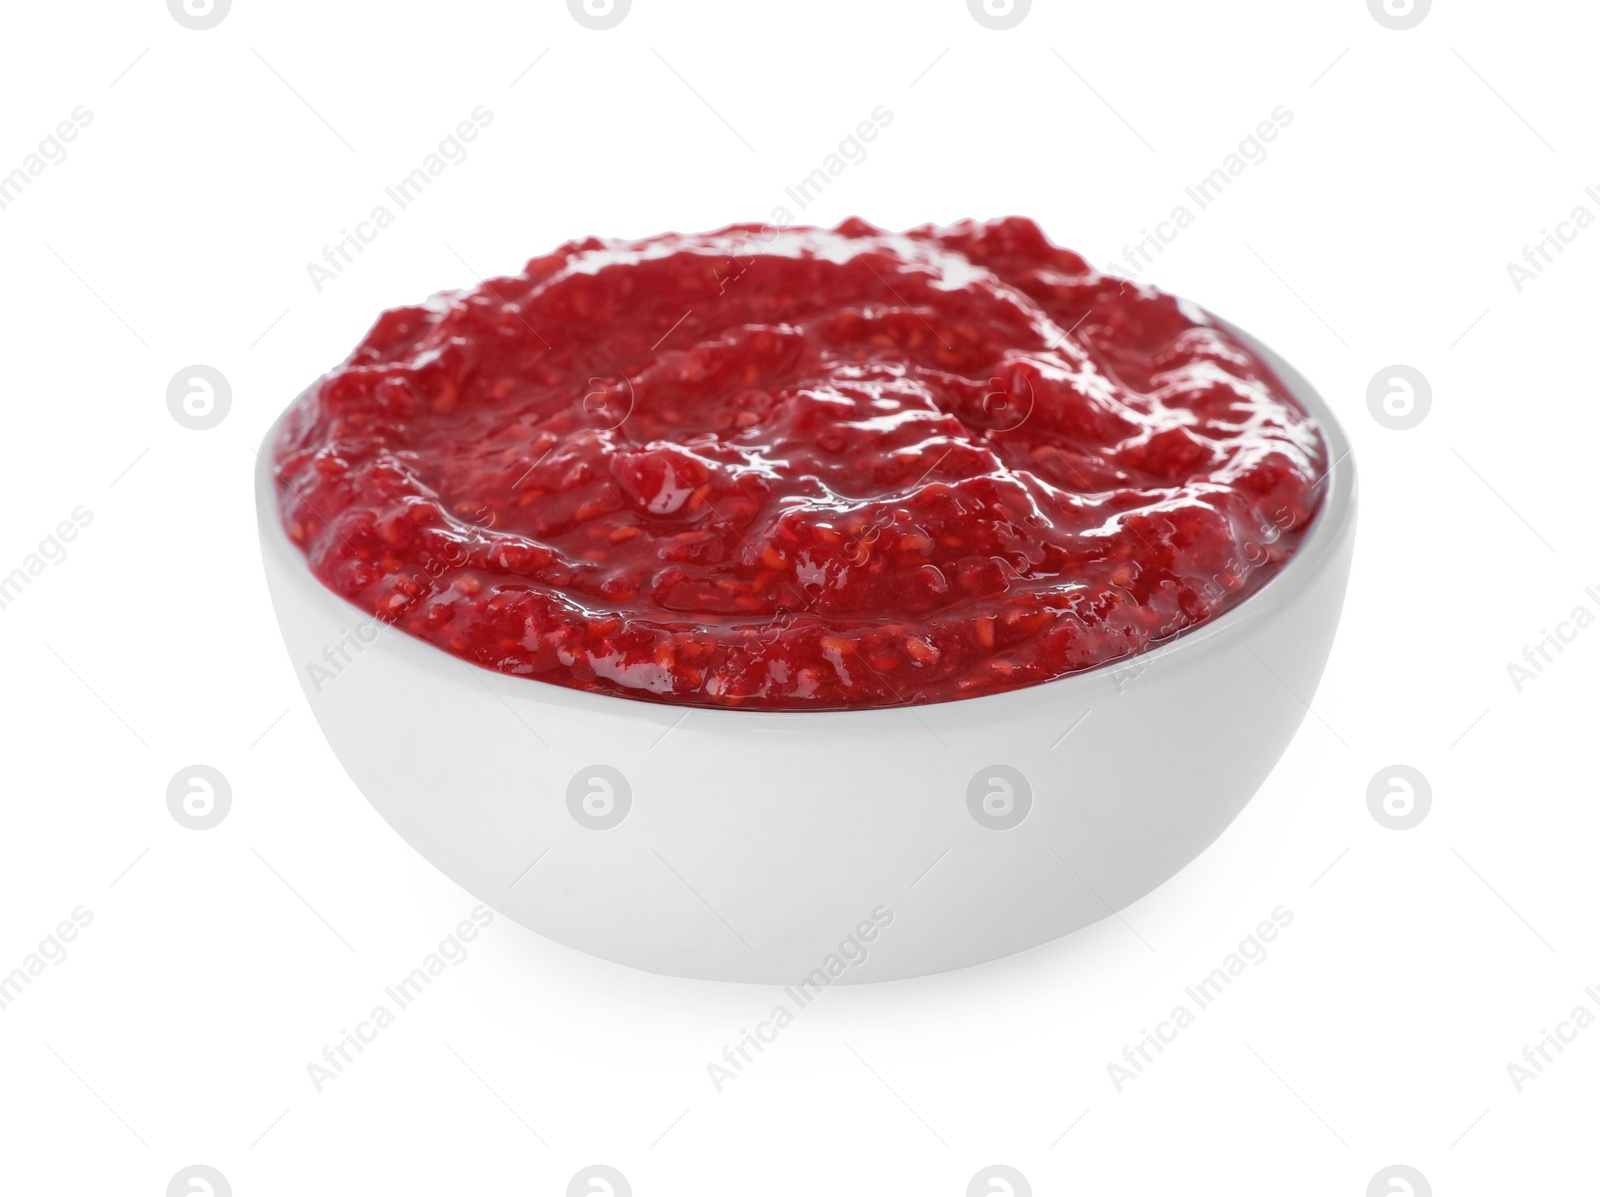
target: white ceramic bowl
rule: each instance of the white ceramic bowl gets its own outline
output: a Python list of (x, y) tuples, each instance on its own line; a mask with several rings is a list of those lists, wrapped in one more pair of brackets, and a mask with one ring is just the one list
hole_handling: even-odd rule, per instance
[(1272, 352), (1247, 337), (1323, 429), (1331, 466), (1324, 503), (1294, 557), (1260, 591), (1220, 617), (1130, 661), (1011, 692), (914, 708), (784, 713), (674, 707), (595, 694), (483, 670), (375, 620), (323, 587), (281, 528), (266, 443), (256, 485), (265, 572), (284, 639), (317, 721), (345, 769), (378, 811), (419, 852), (476, 897), (549, 939), (645, 970), (692, 977), (782, 984), (872, 981), (921, 975), (990, 961), (1075, 931), (1131, 903), (1178, 872), (1228, 826), (1282, 755), (1318, 685), (1342, 607), (1356, 524), (1356, 471), (1343, 430), (1308, 382)]

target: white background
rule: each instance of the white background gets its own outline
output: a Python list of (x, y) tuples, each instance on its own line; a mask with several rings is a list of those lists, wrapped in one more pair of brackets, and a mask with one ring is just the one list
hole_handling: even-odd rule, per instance
[[(215, 29), (187, 30), (157, 1), (8, 5), (0, 45), (0, 172), (12, 170), (79, 104), (93, 120), (0, 214), (0, 319), (7, 359), (0, 573), (10, 571), (80, 504), (93, 520), (0, 616), (7, 691), (5, 829), (0, 841), (0, 973), (17, 966), (80, 904), (94, 920), (0, 1015), (0, 1191), (159, 1196), (182, 1166), (209, 1163), (245, 1194), (560, 1193), (583, 1165), (613, 1164), (639, 1193), (959, 1193), (989, 1163), (1019, 1168), (1037, 1192), (1360, 1194), (1387, 1164), (1414, 1166), (1438, 1194), (1576, 1192), (1593, 1186), (1600, 1029), (1589, 1028), (1519, 1094), (1505, 1067), (1600, 985), (1594, 910), (1596, 630), (1588, 629), (1519, 694), (1506, 666), (1600, 587), (1594, 530), (1596, 227), (1518, 292), (1505, 268), (1600, 185), (1593, 121), (1593, 6), (1443, 0), (1412, 30), (1386, 29), (1360, 0), (1289, 3), (1038, 3), (1014, 30), (985, 29), (959, 0), (769, 5), (641, 0), (613, 30), (583, 28), (557, 0), (447, 4), (238, 0)], [(391, 832), (344, 776), (314, 725), (278, 638), (254, 541), (251, 449), (297, 390), (346, 354), (380, 309), (508, 271), (566, 239), (758, 222), (878, 104), (894, 115), (871, 149), (796, 220), (829, 225), (852, 213), (889, 227), (1020, 213), (1097, 262), (1112, 263), (1280, 104), (1292, 124), (1141, 276), (1220, 311), (1280, 350), (1317, 384), (1349, 429), (1362, 475), (1362, 523), (1346, 615), (1312, 716), (1244, 816), (1195, 864), (1144, 901), (1064, 942), (960, 975), (831, 991), (720, 1094), (705, 1067), (772, 1006), (769, 990), (657, 978), (574, 954), (497, 917), (470, 952), (319, 1095), (305, 1069), (474, 905)], [(469, 152), (319, 294), (305, 269), (478, 104), (494, 116)], [(1121, 1093), (1106, 1068), (1280, 903), (1295, 916), (1271, 950)], [(234, 807), (215, 830), (190, 832), (166, 812), (167, 780), (198, 761), (227, 775)], [(232, 382), (232, 411), (209, 432), (182, 428), (165, 407), (169, 379), (198, 362)], [(1428, 777), (1434, 805), (1415, 830), (1388, 831), (1367, 812), (1368, 781), (1397, 762)], [(1394, 432), (1368, 414), (1368, 381), (1396, 362), (1423, 372), (1434, 400), (1420, 426)]]

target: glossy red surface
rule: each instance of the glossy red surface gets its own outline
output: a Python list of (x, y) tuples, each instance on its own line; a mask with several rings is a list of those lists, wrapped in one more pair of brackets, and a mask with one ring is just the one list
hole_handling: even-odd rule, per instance
[(1215, 616), (1266, 582), (1295, 549), (1317, 508), (1326, 464), (1320, 435), (1267, 367), (1196, 306), (1097, 272), (1022, 219), (887, 234), (855, 219), (832, 231), (739, 226), (708, 235), (569, 243), (510, 277), (385, 313), (345, 363), (302, 394), (284, 418), (274, 452), (284, 526), (324, 585), (381, 619), (476, 664), (557, 684), (673, 703), (772, 709), (875, 707), (948, 700), (1029, 685), (1127, 657)]

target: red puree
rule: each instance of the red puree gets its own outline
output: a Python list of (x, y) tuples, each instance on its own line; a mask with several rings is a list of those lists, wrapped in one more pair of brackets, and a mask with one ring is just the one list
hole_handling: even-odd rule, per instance
[(275, 449), (284, 525), (323, 584), (379, 618), (480, 666), (580, 689), (682, 704), (801, 710), (929, 703), (1014, 689), (1121, 659), (1214, 617), (1266, 582), (1294, 551), (1317, 507), (1326, 462), (1320, 436), (1268, 367), (1196, 306), (1095, 271), (1022, 218), (889, 234), (853, 218), (832, 231), (739, 226), (704, 235), (575, 242), (528, 263), (523, 273), (385, 313), (345, 363), (312, 386), (287, 413)]

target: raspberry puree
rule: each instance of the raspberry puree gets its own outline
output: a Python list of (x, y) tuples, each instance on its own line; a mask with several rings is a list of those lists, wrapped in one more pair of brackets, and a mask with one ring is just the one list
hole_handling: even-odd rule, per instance
[(1265, 583), (1293, 553), (1319, 504), (1326, 455), (1317, 429), (1265, 364), (1195, 305), (1097, 272), (1021, 218), (889, 234), (853, 218), (833, 230), (743, 225), (704, 235), (571, 242), (513, 275), (384, 313), (345, 363), (314, 384), (287, 412), (273, 450), (284, 526), (324, 585), (376, 617), (476, 665), (570, 687), (677, 704), (806, 710), (929, 703), (1014, 689), (1125, 658), (1216, 616)]

